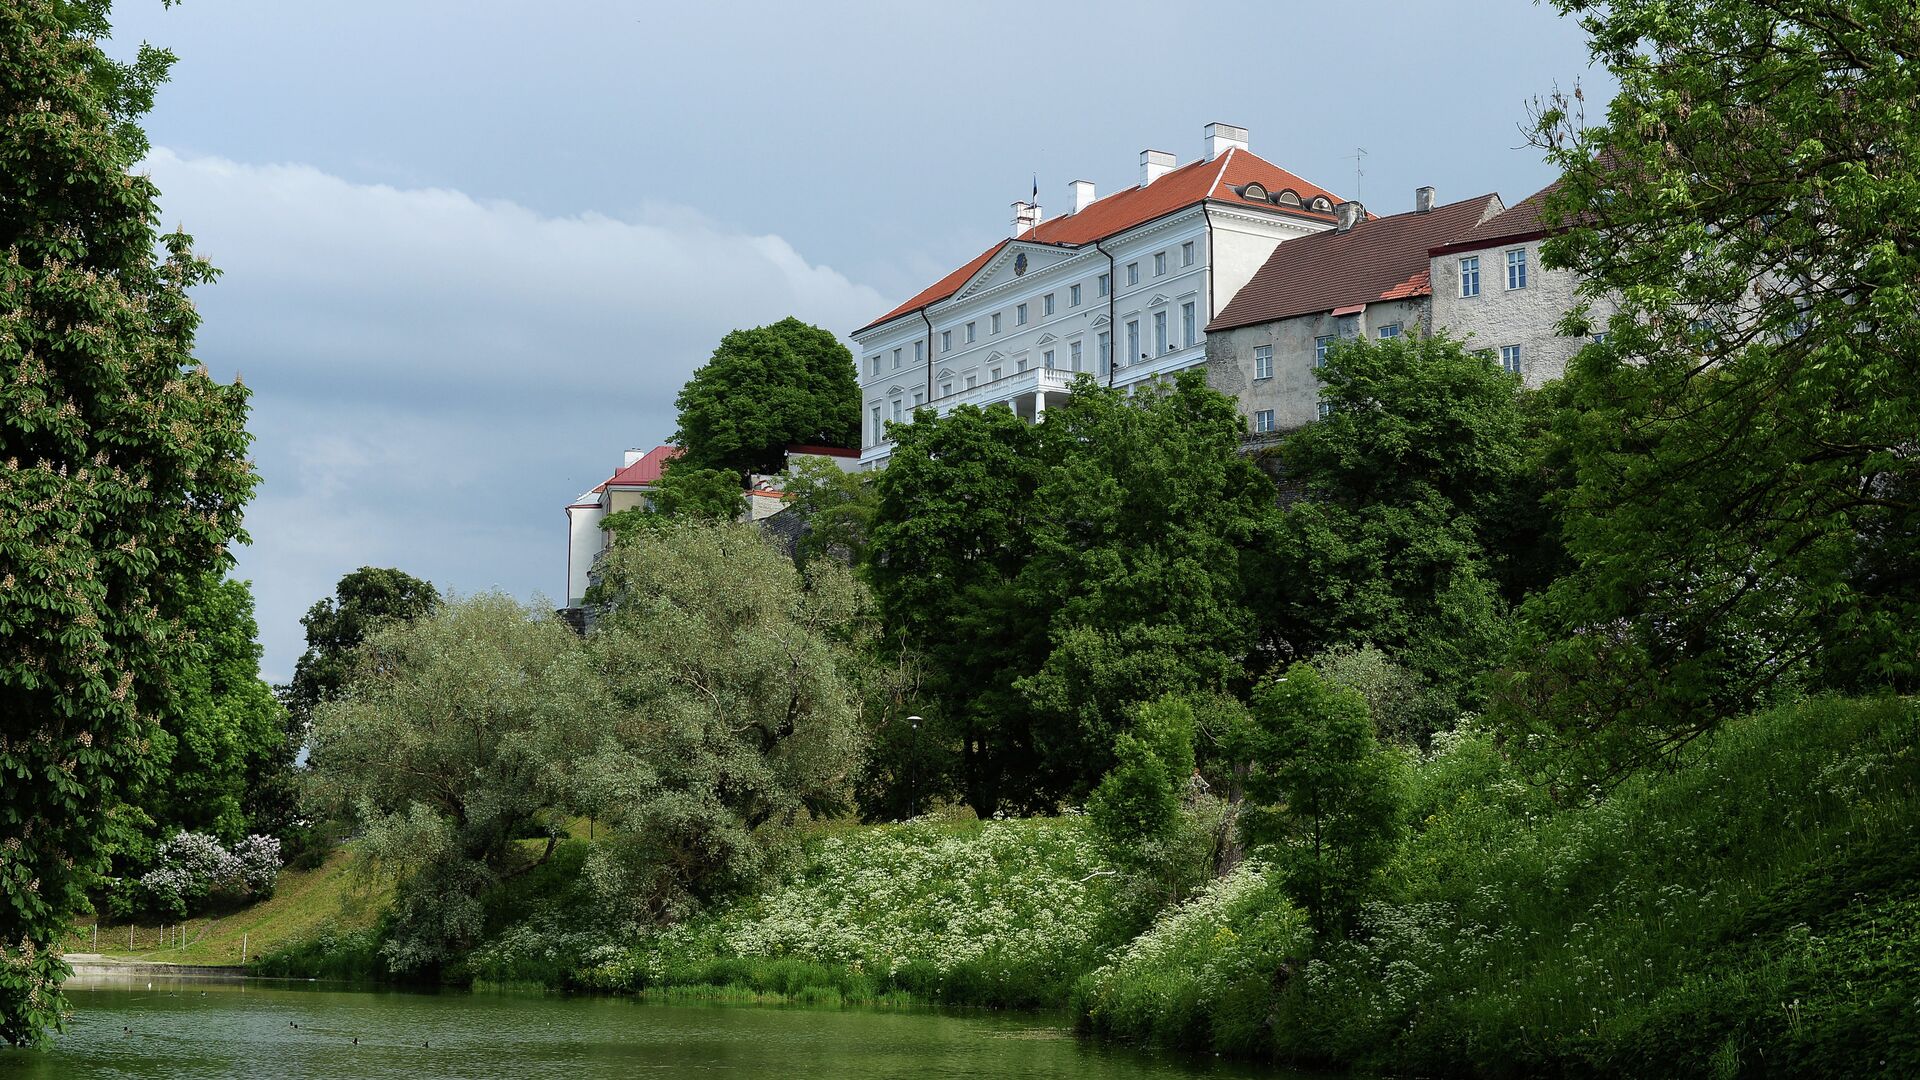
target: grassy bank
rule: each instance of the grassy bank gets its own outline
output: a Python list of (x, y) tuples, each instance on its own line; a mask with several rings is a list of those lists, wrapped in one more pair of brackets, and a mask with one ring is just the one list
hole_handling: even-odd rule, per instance
[(1506, 772), (1488, 736), (1464, 733), (1444, 740), (1416, 772), (1415, 831), (1353, 935), (1307, 959), (1305, 930), (1254, 869), (1162, 921), (1114, 962), (1087, 976), (1076, 989), (1075, 1007), (1088, 1028), (1111, 1036), (1287, 1060), (1426, 1074), (1531, 1075), (1920, 1075), (1920, 719), (1912, 702), (1821, 700), (1736, 722), (1674, 772), (1639, 776), (1602, 801), (1560, 810)]
[(93, 919), (78, 925), (68, 944), (69, 952), (97, 952), (115, 959), (200, 965), (239, 965), (249, 963), (298, 944), (366, 931), (376, 923), (387, 901), (385, 890), (354, 875), (352, 851), (343, 848), (332, 853), (321, 866), (310, 870), (289, 869), (282, 871), (271, 898), (230, 912), (216, 913), (177, 922), (98, 923), (97, 934)]

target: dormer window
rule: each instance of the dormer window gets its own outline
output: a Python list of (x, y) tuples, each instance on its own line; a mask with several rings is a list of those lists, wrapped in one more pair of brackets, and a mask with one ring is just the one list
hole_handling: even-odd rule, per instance
[(1298, 207), (1301, 203), (1299, 196), (1290, 189), (1285, 189), (1272, 195), (1272, 201), (1280, 206)]
[(1267, 190), (1258, 182), (1250, 182), (1241, 189), (1241, 194), (1243, 198), (1256, 201), (1267, 201), (1269, 197)]
[(1327, 213), (1332, 211), (1332, 206), (1329, 200), (1323, 196), (1316, 196), (1311, 203), (1311, 209), (1317, 212)]

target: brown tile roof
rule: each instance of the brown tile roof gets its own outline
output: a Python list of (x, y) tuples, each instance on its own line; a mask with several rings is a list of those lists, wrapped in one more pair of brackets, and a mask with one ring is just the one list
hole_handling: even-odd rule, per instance
[[(1070, 247), (1083, 246), (1204, 201), (1251, 207), (1323, 222), (1333, 220), (1335, 214), (1306, 209), (1316, 196), (1324, 196), (1336, 207), (1342, 198), (1246, 151), (1235, 147), (1212, 161), (1197, 161), (1174, 169), (1149, 184), (1130, 188), (1100, 199), (1080, 212), (1046, 220), (1020, 237), (1019, 241)], [(966, 264), (892, 310), (855, 331), (860, 332), (954, 295), (1012, 241), (1003, 239)], [(1296, 209), (1241, 196), (1240, 189), (1256, 180), (1271, 194), (1291, 189), (1304, 204)]]
[(1560, 186), (1560, 181), (1555, 182), (1459, 236), (1450, 238), (1436, 245), (1431, 254), (1441, 254), (1497, 245), (1501, 243), (1540, 237), (1550, 231), (1544, 219), (1544, 205), (1548, 196)]
[(1431, 209), (1366, 220), (1347, 232), (1328, 231), (1281, 242), (1263, 266), (1207, 327), (1208, 332), (1333, 310), (1337, 308), (1430, 294), (1429, 249), (1470, 231), (1501, 209), (1497, 195), (1489, 194)]

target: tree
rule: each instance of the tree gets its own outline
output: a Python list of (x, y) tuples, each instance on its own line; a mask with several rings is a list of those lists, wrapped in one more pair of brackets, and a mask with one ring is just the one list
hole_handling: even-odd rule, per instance
[(1365, 701), (1356, 690), (1332, 686), (1307, 664), (1295, 663), (1280, 677), (1261, 685), (1254, 693), (1246, 788), (1250, 804), (1241, 821), (1248, 847), (1275, 864), (1290, 894), (1306, 909), (1318, 937), (1344, 932), (1380, 868), (1388, 861), (1402, 832), (1403, 770), (1397, 758), (1377, 746)]
[(35, 1041), (60, 1022), (59, 984), (68, 971), (58, 947), (106, 855), (106, 810), (150, 761), (147, 746), (156, 715), (169, 706), (168, 667), (181, 636), (186, 600), (174, 585), (229, 566), (228, 544), (241, 536), (241, 511), (256, 481), (246, 460), (246, 390), (212, 380), (191, 356), (198, 316), (186, 293), (214, 276), (183, 234), (157, 235), (157, 190), (148, 178), (128, 172), (148, 148), (138, 125), (173, 57), (145, 46), (131, 65), (114, 62), (95, 44), (109, 35), (106, 0), (20, 0), (0, 8), (0, 455), (0, 760), (0, 1042)]
[(1006, 800), (1023, 809), (1044, 805), (1028, 707), (1013, 682), (1036, 668), (1045, 646), (1045, 615), (1025, 607), (1014, 584), (1030, 553), (1033, 517), (1042, 509), (1035, 497), (1045, 467), (1038, 428), (1021, 420), (1005, 407), (960, 406), (943, 418), (921, 409), (909, 424), (890, 428), (895, 447), (887, 469), (873, 480), (879, 498), (872, 525), (872, 557), (866, 569), (888, 634), (924, 658), (928, 722), (913, 738), (952, 750), (946, 770), (912, 775), (923, 796), (953, 789), (982, 817), (991, 817)]
[(879, 498), (871, 474), (847, 471), (827, 458), (808, 457), (791, 466), (782, 481), (788, 510), (803, 525), (795, 550), (795, 558), (802, 564), (824, 555), (857, 567), (867, 561), (873, 520)]
[(1543, 570), (1531, 552), (1552, 545), (1552, 517), (1540, 509), (1544, 492), (1524, 393), (1517, 379), (1455, 340), (1409, 336), (1384, 342), (1342, 341), (1319, 372), (1331, 414), (1292, 436), (1280, 447), (1286, 475), (1301, 491), (1282, 516), (1269, 601), (1270, 631), (1291, 655), (1309, 657), (1339, 646), (1374, 645), (1450, 695), (1463, 692), (1498, 653), (1508, 594), (1522, 592)]
[(804, 580), (791, 562), (750, 525), (671, 522), (660, 530), (611, 549), (600, 564), (605, 611), (585, 644), (589, 678), (602, 696), (596, 708), (572, 710), (547, 732), (544, 755), (563, 780), (562, 807), (604, 823), (610, 837), (589, 855), (587, 876), (611, 911), (634, 923), (672, 920), (705, 901), (754, 884), (768, 871), (781, 834), (803, 817), (833, 816), (847, 810), (863, 747), (859, 690), (843, 676), (843, 666), (866, 649), (872, 617), (866, 594), (845, 568), (823, 562)]
[(517, 867), (510, 844), (538, 810), (559, 800), (543, 748), (553, 727), (595, 716), (595, 674), (585, 666), (578, 637), (561, 622), (499, 593), (442, 602), (412, 620), (388, 620), (374, 627), (351, 657), (351, 692), (328, 697), (313, 712), (310, 795), (318, 811), (354, 822), (363, 830), (362, 851), (394, 872), (399, 881), (382, 955), (393, 972), (433, 971), (475, 943), (483, 925), (482, 895)]
[(676, 399), (680, 419), (673, 440), (683, 448), (682, 462), (693, 469), (724, 469), (736, 474), (775, 473), (783, 469), (786, 446), (797, 443), (843, 447), (858, 446), (860, 397), (852, 355), (832, 333), (789, 317), (769, 326), (728, 332), (705, 365), (695, 371)]
[(1208, 388), (1201, 372), (1185, 372), (1168, 384), (1134, 395), (1081, 380), (1067, 403), (1049, 411), (1045, 429), (1050, 467), (1035, 496), (1040, 508), (1032, 543), (1034, 555), (1019, 577), (1029, 607), (1049, 613), (1049, 650), (1039, 671), (1019, 684), (1040, 720), (1039, 739), (1061, 793), (1082, 797), (1105, 769), (1115, 736), (1136, 704), (1164, 696), (1222, 692), (1244, 685), (1246, 667), (1258, 639), (1247, 590), (1257, 555), (1271, 543), (1275, 488), (1239, 451), (1245, 426), (1232, 399)]
[(1155, 841), (1164, 840), (1174, 828), (1194, 767), (1195, 716), (1190, 704), (1170, 695), (1138, 707), (1131, 729), (1117, 736), (1114, 754), (1115, 764), (1095, 790), (1087, 805), (1088, 815), (1107, 848), (1123, 861), (1137, 862)]
[(1606, 332), (1569, 369), (1573, 405), (1560, 420), (1577, 485), (1567, 498), (1566, 544), (1578, 568), (1533, 604), (1497, 710), (1515, 745), (1554, 746), (1557, 759), (1534, 762), (1572, 783), (1610, 779), (1673, 752), (1728, 718), (1797, 685), (1913, 688), (1920, 673), (1920, 460), (1912, 451), (1920, 415), (1920, 143), (1910, 104), (1920, 95), (1920, 20), (1903, 0), (1782, 0), (1675, 5), (1646, 0), (1556, 0), (1590, 32), (1593, 53), (1621, 83), (1604, 122), (1586, 127), (1578, 99), (1545, 102), (1537, 138), (1564, 175), (1546, 210), (1564, 228), (1544, 244), (1544, 260), (1580, 273), (1586, 297), (1618, 305), (1602, 328), (1587, 305), (1565, 320), (1567, 333)]
[(397, 569), (362, 567), (341, 577), (332, 596), (318, 600), (301, 620), (306, 633), (307, 648), (297, 662), (291, 682), (281, 690), (292, 734), (290, 752), (298, 749), (318, 704), (338, 697), (359, 663), (356, 653), (364, 641), (387, 622), (412, 620), (432, 612), (441, 601), (435, 586)]

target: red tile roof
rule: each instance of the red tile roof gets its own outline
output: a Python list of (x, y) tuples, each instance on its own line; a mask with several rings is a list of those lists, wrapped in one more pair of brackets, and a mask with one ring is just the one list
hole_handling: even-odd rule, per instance
[[(1315, 197), (1323, 196), (1336, 207), (1342, 198), (1246, 151), (1235, 147), (1211, 161), (1197, 161), (1174, 169), (1147, 185), (1133, 187), (1098, 200), (1081, 211), (1042, 222), (1017, 239), (1022, 242), (1069, 247), (1084, 246), (1171, 213), (1207, 201), (1257, 208), (1265, 211), (1323, 222), (1334, 220), (1333, 212), (1317, 212), (1306, 208)], [(1013, 240), (1001, 240), (977, 257), (855, 333), (877, 326), (955, 294)], [(1304, 204), (1296, 209), (1242, 196), (1241, 188), (1256, 180), (1271, 195), (1290, 189)]]
[(1208, 326), (1208, 332), (1379, 302), (1430, 294), (1429, 249), (1472, 230), (1501, 209), (1497, 195), (1490, 194), (1422, 211), (1369, 219), (1344, 232), (1328, 231), (1280, 242), (1269, 259)]
[(678, 446), (663, 445), (655, 448), (633, 463), (620, 469), (604, 486), (609, 487), (650, 487), (657, 484), (667, 463), (681, 455), (682, 451)]

